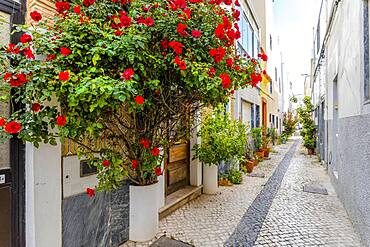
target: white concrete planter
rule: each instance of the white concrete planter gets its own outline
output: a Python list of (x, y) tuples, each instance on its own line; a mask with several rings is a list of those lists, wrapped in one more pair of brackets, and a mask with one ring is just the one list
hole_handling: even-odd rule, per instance
[(158, 207), (158, 190), (159, 183), (154, 184), (146, 186), (130, 186), (130, 192), (129, 233), (129, 240), (137, 242), (142, 242), (150, 240), (157, 234), (159, 222)]
[(203, 192), (206, 194), (217, 194), (218, 190), (218, 166), (216, 165), (211, 165), (203, 164)]

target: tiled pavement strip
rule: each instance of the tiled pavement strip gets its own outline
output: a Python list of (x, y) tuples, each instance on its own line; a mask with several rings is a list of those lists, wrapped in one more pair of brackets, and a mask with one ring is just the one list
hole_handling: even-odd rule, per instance
[[(317, 162), (317, 158), (301, 154), (300, 144), (297, 140), (275, 147), (277, 154), (271, 154), (271, 160), (265, 161), (255, 168), (255, 173), (264, 173), (266, 178), (244, 176), (243, 184), (230, 187), (220, 187), (220, 195), (212, 196), (203, 195), (189, 203), (164, 219), (160, 220), (160, 230), (156, 238), (146, 243), (139, 243), (127, 242), (122, 246), (148, 246), (163, 235), (201, 247), (216, 246), (361, 246), (358, 236), (355, 232), (343, 208), (336, 195), (322, 166)], [(311, 183), (319, 183), (328, 189), (330, 195), (319, 195), (302, 192), (303, 186)]]

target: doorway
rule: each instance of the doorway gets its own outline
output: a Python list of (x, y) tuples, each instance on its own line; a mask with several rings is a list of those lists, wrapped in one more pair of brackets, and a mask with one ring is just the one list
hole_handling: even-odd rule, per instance
[(335, 171), (337, 170), (337, 155), (338, 129), (339, 111), (338, 113), (339, 108), (338, 101), (338, 77), (336, 76), (333, 82), (333, 113), (332, 132), (332, 155), (331, 164), (332, 164)]

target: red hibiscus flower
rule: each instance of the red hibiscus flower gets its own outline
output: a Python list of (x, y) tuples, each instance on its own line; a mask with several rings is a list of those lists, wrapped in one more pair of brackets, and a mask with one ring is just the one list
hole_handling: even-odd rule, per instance
[(110, 161), (108, 160), (104, 160), (103, 159), (102, 164), (104, 167), (109, 167), (110, 163)]
[(226, 61), (227, 67), (231, 68), (233, 64), (233, 62), (232, 58), (227, 58)]
[(144, 104), (145, 100), (144, 97), (139, 95), (140, 96), (136, 96), (135, 98), (135, 102), (140, 105)]
[(60, 72), (59, 75), (59, 80), (64, 81), (68, 81), (70, 77), (70, 75), (68, 71), (62, 71), (64, 72)]
[(185, 61), (182, 61), (177, 55), (174, 60), (175, 63), (179, 66), (180, 70), (185, 70), (187, 67)]
[(95, 0), (84, 0), (83, 3), (85, 7), (88, 7), (97, 1)]
[(148, 140), (145, 138), (141, 138), (139, 142), (144, 148), (149, 148), (150, 147), (150, 143), (149, 140)]
[(226, 73), (222, 73), (224, 74), (220, 74), (220, 76), (218, 77), (220, 77), (222, 81), (222, 85), (223, 89), (226, 89), (230, 87), (231, 81), (231, 80), (228, 74)]
[(160, 150), (156, 147), (152, 149), (151, 152), (153, 156), (158, 156), (160, 152)]
[(213, 60), (217, 63), (221, 62), (223, 58), (226, 54), (225, 48), (224, 50), (221, 46), (217, 49), (211, 49), (210, 51), (210, 55), (215, 59)]
[(41, 105), (38, 103), (33, 103), (31, 107), (32, 109), (32, 111), (37, 112), (39, 112), (41, 108)]
[(157, 176), (161, 176), (163, 172), (162, 173), (162, 168), (160, 167), (156, 167), (155, 170), (155, 172)]
[(188, 35), (186, 31), (187, 25), (185, 24), (179, 23), (177, 27), (177, 33), (181, 35), (179, 36), (186, 37)]
[(56, 9), (56, 11), (60, 14), (62, 14), (70, 9), (70, 4), (67, 2), (57, 2), (55, 3)]
[(15, 134), (20, 133), (18, 132), (22, 129), (22, 125), (20, 123), (13, 121), (10, 122), (6, 124), (4, 129), (7, 133), (11, 134)]
[(16, 45), (11, 43), (8, 45), (7, 52), (10, 53), (15, 54), (19, 54), (20, 50), (20, 48), (18, 47), (16, 47)]
[(168, 46), (172, 48), (177, 55), (182, 54), (182, 49), (184, 46), (182, 43), (174, 41), (172, 41), (168, 43)]
[(95, 195), (95, 190), (91, 188), (87, 188), (86, 191), (87, 195), (90, 197), (94, 197)]
[(31, 35), (24, 33), (20, 38), (20, 42), (24, 44), (32, 41), (32, 39)]
[(144, 19), (144, 25), (149, 26), (153, 26), (154, 24), (154, 19), (150, 17), (148, 17)]
[(138, 169), (137, 168), (137, 161), (136, 160), (132, 160), (131, 163), (131, 168), (134, 170)]
[(262, 59), (260, 60), (267, 61), (268, 60), (268, 56), (265, 54), (258, 54), (258, 57)]
[(121, 30), (116, 30), (114, 34), (117, 36), (121, 36), (123, 33), (123, 31)]
[(201, 37), (201, 31), (197, 30), (192, 30), (192, 37), (197, 38)]
[(4, 126), (6, 124), (6, 120), (4, 118), (0, 118), (0, 127)]
[(32, 11), (31, 13), (30, 11), (30, 16), (33, 20), (37, 22), (41, 20), (42, 19), (42, 15), (38, 12), (36, 11)]
[(78, 5), (73, 8), (73, 12), (78, 15), (80, 15), (81, 11), (81, 7), (82, 6)]
[[(16, 75), (10, 79), (9, 83), (11, 87), (18, 87), (24, 85), (27, 81), (28, 83), (28, 79), (27, 79), (25, 74), (21, 73)], [(5, 81), (7, 78), (5, 80), (5, 76), (4, 79)]]
[(210, 78), (214, 77), (214, 76), (216, 72), (216, 70), (212, 67), (211, 67), (208, 72), (209, 77), (212, 77)]
[(58, 116), (56, 119), (56, 124), (61, 127), (65, 126), (66, 124), (66, 116)]
[(71, 54), (72, 51), (69, 49), (65, 47), (61, 47), (60, 50), (60, 54), (61, 52), (62, 56), (69, 56), (67, 55)]
[(46, 61), (51, 61), (56, 59), (56, 55), (52, 54), (49, 54), (46, 59)]
[(131, 80), (133, 78), (134, 74), (134, 70), (131, 68), (127, 68), (129, 69), (124, 69), (126, 70), (122, 73), (122, 77), (127, 81)]
[(35, 57), (33, 53), (31, 48), (29, 47), (27, 47), (22, 50), (22, 51), (24, 55), (25, 55), (27, 59), (35, 59)]

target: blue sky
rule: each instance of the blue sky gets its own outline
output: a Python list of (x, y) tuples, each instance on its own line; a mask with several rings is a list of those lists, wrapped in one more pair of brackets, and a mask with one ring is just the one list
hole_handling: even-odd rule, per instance
[(316, 24), (318, 17), (320, 8), (321, 0), (275, 0), (274, 8), (275, 28), (276, 34), (279, 35), (281, 49), (283, 53), (283, 58), (287, 74), (288, 80), (292, 82), (293, 86), (293, 93), (298, 94), (303, 93), (304, 85), (304, 78), (301, 74), (310, 73), (310, 61), (313, 44), (313, 28)]

